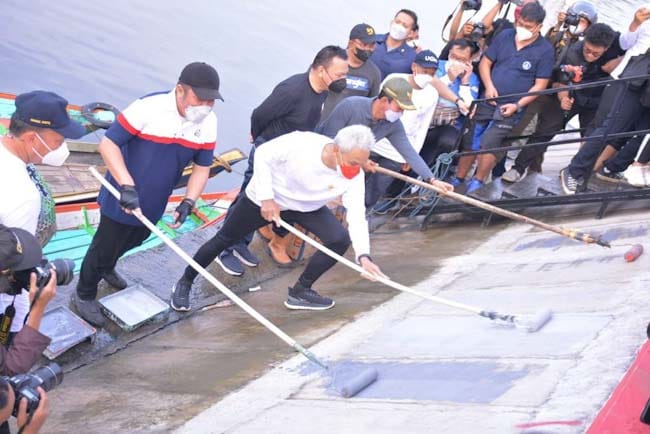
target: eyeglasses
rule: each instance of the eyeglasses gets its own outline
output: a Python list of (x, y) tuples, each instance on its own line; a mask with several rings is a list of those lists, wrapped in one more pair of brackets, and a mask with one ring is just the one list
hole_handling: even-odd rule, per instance
[(599, 57), (603, 55), (604, 54), (604, 50), (594, 50), (590, 49), (585, 46), (583, 46), (583, 54), (587, 55), (591, 55), (595, 57)]

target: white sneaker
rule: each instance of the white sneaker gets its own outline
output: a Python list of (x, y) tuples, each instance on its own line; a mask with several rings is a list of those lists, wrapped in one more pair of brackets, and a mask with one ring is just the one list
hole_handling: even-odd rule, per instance
[(511, 183), (515, 183), (519, 181), (523, 178), (523, 175), (518, 172), (514, 167), (512, 167), (502, 175), (501, 179), (506, 182)]
[(630, 185), (637, 187), (646, 187), (650, 185), (650, 166), (646, 165), (633, 164), (629, 166), (627, 170), (624, 173), (624, 175)]

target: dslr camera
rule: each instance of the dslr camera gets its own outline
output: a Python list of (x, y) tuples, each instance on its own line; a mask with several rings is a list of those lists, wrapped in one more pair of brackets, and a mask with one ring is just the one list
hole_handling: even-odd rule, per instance
[(481, 39), (485, 37), (485, 31), (486, 27), (484, 23), (482, 22), (478, 22), (474, 24), (474, 27), (469, 37), (471, 41), (475, 42), (479, 42)]
[(20, 294), (23, 288), (29, 288), (31, 272), (36, 274), (36, 284), (40, 290), (50, 281), (52, 270), (56, 271), (57, 280), (56, 281), (57, 285), (66, 285), (73, 281), (75, 264), (73, 260), (69, 259), (56, 259), (50, 262), (46, 259), (42, 259), (40, 264), (30, 269), (13, 272), (9, 279), (9, 288), (1, 292), (5, 292), (11, 295), (15, 295)]
[(558, 76), (558, 82), (567, 85), (572, 83), (576, 84), (581, 82), (582, 80), (585, 68), (583, 66), (569, 65), (564, 64), (559, 67)]
[(470, 10), (479, 11), (482, 5), (482, 0), (464, 0), (462, 7), (463, 10)]
[(564, 23), (567, 26), (578, 26), (580, 22), (580, 16), (573, 12), (567, 12), (566, 17)]
[(47, 392), (53, 389), (61, 383), (63, 379), (63, 372), (60, 366), (56, 363), (52, 363), (41, 367), (29, 374), (19, 374), (12, 377), (5, 377), (15, 394), (15, 403), (12, 414), (15, 418), (17, 416), (20, 402), (25, 397), (27, 401), (27, 413), (31, 414), (37, 409), (40, 403), (40, 397), (37, 388), (41, 387)]

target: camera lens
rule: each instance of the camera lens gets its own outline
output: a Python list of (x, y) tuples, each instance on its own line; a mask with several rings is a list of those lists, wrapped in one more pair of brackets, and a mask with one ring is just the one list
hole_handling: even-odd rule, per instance
[(73, 260), (67, 259), (55, 259), (49, 263), (51, 268), (55, 270), (57, 274), (57, 285), (67, 285), (73, 280), (75, 264)]
[(51, 363), (51, 364), (43, 366), (34, 371), (32, 375), (40, 380), (40, 386), (47, 392), (53, 389), (60, 384), (63, 380), (63, 372), (60, 366), (55, 363)]

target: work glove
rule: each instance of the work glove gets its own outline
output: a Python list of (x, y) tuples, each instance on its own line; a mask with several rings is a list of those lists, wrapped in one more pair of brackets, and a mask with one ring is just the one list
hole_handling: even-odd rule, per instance
[(134, 185), (121, 185), (121, 193), (119, 202), (121, 207), (128, 210), (134, 210), (140, 207), (138, 194)]
[(176, 209), (175, 208), (176, 218), (173, 224), (183, 223), (194, 208), (195, 202), (194, 200), (188, 198), (184, 198)]

